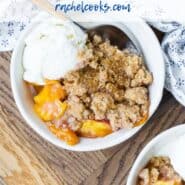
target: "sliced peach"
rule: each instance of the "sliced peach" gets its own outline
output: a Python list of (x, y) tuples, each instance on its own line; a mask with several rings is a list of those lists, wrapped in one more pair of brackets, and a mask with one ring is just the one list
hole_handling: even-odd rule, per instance
[(144, 118), (142, 118), (137, 122), (134, 124), (134, 127), (140, 126), (144, 124), (147, 120), (148, 118), (148, 114), (147, 114), (142, 117)]
[(75, 132), (74, 132), (71, 130), (67, 128), (66, 129), (60, 128), (55, 128), (57, 127), (53, 124), (49, 126), (50, 131), (54, 134), (60, 139), (64, 141), (69, 145), (74, 145), (78, 143), (79, 141), (79, 139)]
[(36, 112), (42, 120), (47, 121), (51, 121), (55, 119), (57, 119), (62, 116), (67, 108), (67, 103), (63, 102), (63, 104), (60, 100), (56, 100), (52, 102), (46, 102), (42, 104), (35, 104), (34, 107)]
[(99, 121), (89, 120), (87, 120), (82, 123), (82, 127), (80, 128), (79, 133), (82, 137), (88, 137), (92, 138), (99, 137), (103, 137), (111, 133), (112, 133), (112, 131), (111, 126), (107, 123)]
[(40, 93), (43, 88), (43, 86), (34, 86), (32, 87), (36, 90), (37, 94)]
[(172, 180), (168, 181), (164, 181), (160, 180), (156, 182), (155, 185), (181, 185), (181, 182), (174, 181)]
[(38, 95), (37, 94), (34, 98), (35, 103), (40, 104), (50, 101), (53, 101), (59, 99), (63, 100), (65, 98), (66, 94), (66, 93), (62, 86), (59, 82), (54, 83), (50, 84), (44, 86), (43, 88)]
[(58, 83), (60, 82), (56, 80), (53, 80), (45, 79), (45, 83), (48, 85)]

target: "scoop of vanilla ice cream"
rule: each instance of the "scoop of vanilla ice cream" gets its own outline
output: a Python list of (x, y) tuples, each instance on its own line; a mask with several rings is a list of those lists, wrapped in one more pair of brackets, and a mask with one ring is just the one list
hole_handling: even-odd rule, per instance
[(51, 18), (41, 23), (29, 34), (25, 40), (26, 46), (24, 50), (23, 59), (24, 74), (23, 76), (24, 80), (33, 83), (40, 85), (45, 84), (45, 79), (53, 80), (57, 80), (62, 78), (68, 72), (76, 68), (82, 60), (79, 56), (79, 52), (85, 48), (86, 43), (87, 39), (87, 35), (80, 28), (70, 21), (62, 21), (57, 19)]

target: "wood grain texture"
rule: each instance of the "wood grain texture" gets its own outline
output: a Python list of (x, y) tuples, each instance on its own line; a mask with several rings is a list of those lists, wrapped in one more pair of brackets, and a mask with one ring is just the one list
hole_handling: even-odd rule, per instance
[(140, 132), (131, 139), (126, 142), (112, 148), (103, 151), (80, 153), (82, 152), (72, 152), (60, 149), (47, 142), (28, 127), (19, 112), (14, 102), (10, 86), (9, 69), (11, 53), (1, 53), (0, 56), (0, 135), (0, 184), (15, 185), (60, 185), (64, 184), (71, 185), (116, 185), (125, 184), (128, 173), (136, 157), (145, 145), (156, 135), (162, 131), (179, 123), (183, 123), (185, 120), (185, 108), (180, 105), (169, 93), (165, 92), (163, 100), (158, 110), (148, 123)]

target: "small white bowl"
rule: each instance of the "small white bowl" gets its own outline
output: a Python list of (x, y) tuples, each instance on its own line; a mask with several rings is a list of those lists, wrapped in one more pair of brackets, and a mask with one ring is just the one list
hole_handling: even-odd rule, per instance
[[(33, 102), (28, 89), (26, 85), (23, 80), (23, 74), (22, 57), (25, 45), (24, 39), (31, 31), (34, 27), (38, 25), (40, 21), (37, 20), (29, 25), (23, 33), (18, 41), (16, 46), (12, 55), (11, 66), (11, 83), (14, 97), (19, 110), (29, 126), (33, 128), (37, 133), (50, 142), (59, 147), (70, 150), (77, 151), (93, 151), (107, 148), (118, 144), (126, 140), (132, 136), (141, 129), (142, 126), (132, 129), (128, 130), (122, 129), (103, 138), (92, 139), (86, 138), (81, 138), (80, 143), (74, 146), (68, 146), (62, 141), (57, 138), (52, 134), (38, 117), (35, 113), (33, 109)], [(161, 100), (163, 92), (165, 73), (164, 66), (164, 62), (161, 50), (160, 45), (155, 35), (151, 29), (143, 20), (140, 19), (136, 20), (132, 22), (112, 23), (108, 23), (115, 26), (116, 26), (125, 32), (135, 44), (139, 48), (140, 48), (144, 57), (147, 66), (149, 70), (153, 73), (154, 81), (149, 90), (151, 103), (149, 111), (149, 118), (154, 113), (158, 106)], [(85, 22), (80, 24), (87, 28), (91, 28), (102, 24), (104, 23), (91, 23)]]
[[(166, 156), (166, 151), (164, 155), (162, 148), (163, 149), (167, 144), (174, 142), (173, 141), (177, 139), (181, 136), (185, 134), (185, 124), (181, 125), (180, 125), (167, 130), (163, 132), (150, 141), (144, 148), (137, 158), (132, 167), (127, 180), (127, 184), (125, 185), (136, 185), (137, 179), (139, 173), (146, 165), (150, 159), (154, 156)], [(169, 157), (168, 155), (167, 157)]]

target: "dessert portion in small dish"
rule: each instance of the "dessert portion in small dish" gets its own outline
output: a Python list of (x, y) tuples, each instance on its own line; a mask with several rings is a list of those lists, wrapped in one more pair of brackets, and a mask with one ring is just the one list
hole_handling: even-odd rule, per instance
[[(147, 69), (143, 62), (143, 58), (127, 50), (121, 51), (116, 46), (112, 46), (108, 40), (105, 41), (100, 37), (96, 35), (92, 37), (88, 36), (81, 30), (71, 23), (66, 26), (54, 22), (50, 31), (42, 30), (43, 25), (28, 38), (27, 45), (24, 52), (23, 65), (25, 70), (23, 78), (28, 84), (33, 96), (34, 108), (39, 117), (45, 122), (48, 127), (56, 136), (70, 145), (76, 145), (79, 141), (79, 137), (88, 137), (92, 138), (103, 137), (113, 132), (123, 128), (129, 129), (141, 125), (145, 123), (148, 117), (150, 101), (149, 97), (148, 88), (153, 80), (152, 75)], [(52, 35), (57, 33), (61, 38), (56, 39), (54, 35)], [(32, 60), (36, 60), (31, 65)], [(57, 32), (54, 28), (57, 27)], [(33, 55), (34, 59), (30, 56)]]
[(150, 159), (150, 160), (144, 169), (141, 170), (138, 176), (137, 185), (185, 185), (185, 182), (175, 170), (171, 163), (170, 158), (162, 156), (157, 156), (159, 157), (154, 157)]

